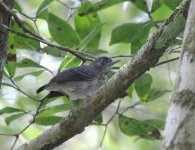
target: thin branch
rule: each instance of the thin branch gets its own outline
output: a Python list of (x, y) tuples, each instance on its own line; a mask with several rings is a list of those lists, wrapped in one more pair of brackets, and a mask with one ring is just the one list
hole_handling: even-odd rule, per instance
[(59, 0), (56, 0), (56, 1), (64, 6), (69, 9), (78, 9), (80, 7), (71, 7), (69, 6), (65, 3)]
[(21, 89), (14, 81), (11, 77), (9, 78), (12, 83), (14, 86), (11, 86), (17, 90), (31, 99), (35, 101), (38, 101), (39, 103), (39, 100), (29, 95), (22, 90)]
[(173, 61), (179, 60), (180, 57), (178, 57), (164, 61), (161, 62), (155, 65), (154, 67), (162, 65)]
[[(69, 48), (64, 47), (57, 45), (55, 45), (51, 43), (46, 41), (30, 35), (15, 31), (13, 29), (9, 28), (2, 24), (0, 24), (0, 26), (4, 29), (8, 30), (13, 33), (19, 36), (20, 36), (31, 39), (41, 42), (51, 47), (61, 50), (68, 52), (69, 52), (74, 55), (78, 58), (82, 60), (83, 61), (92, 61), (94, 58), (95, 57), (88, 54), (81, 52), (73, 50)], [(3, 29), (2, 31), (4, 32)]]
[(39, 101), (38, 107), (37, 107), (35, 112), (33, 116), (32, 114), (33, 118), (28, 125), (19, 132), (16, 134), (12, 136), (15, 136), (16, 138), (12, 146), (11, 150), (13, 150), (13, 149), (15, 146), (18, 140), (20, 135), (30, 127), (35, 121), (40, 109), (41, 109), (41, 108), (43, 101)]
[(110, 58), (114, 58), (125, 57), (134, 57), (136, 55), (134, 54), (130, 55), (119, 55), (113, 56)]
[(125, 112), (130, 109), (132, 109), (141, 104), (140, 101), (138, 101), (136, 102), (130, 106), (129, 106), (122, 111), (119, 115), (121, 115)]
[(19, 135), (15, 136), (14, 135), (15, 139), (13, 145), (12, 144), (11, 150), (13, 150), (19, 138)]
[(102, 139), (100, 143), (100, 147), (102, 147), (103, 142), (107, 131), (108, 126), (113, 119), (115, 115), (119, 113), (120, 112), (118, 112), (120, 107), (121, 101), (118, 102), (120, 103), (118, 103), (116, 111), (114, 113), (106, 123), (105, 125), (104, 123), (105, 127)]

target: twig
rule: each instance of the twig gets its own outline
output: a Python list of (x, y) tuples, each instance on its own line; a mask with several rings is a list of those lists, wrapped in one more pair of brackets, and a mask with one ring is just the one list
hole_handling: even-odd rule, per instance
[(21, 11), (19, 13), (28, 19), (32, 20), (33, 21), (37, 19), (33, 17), (31, 17), (27, 15)]
[(102, 139), (100, 143), (100, 147), (102, 147), (103, 142), (107, 131), (108, 126), (113, 119), (116, 114), (118, 114), (119, 109), (120, 107), (121, 101), (119, 101), (116, 111), (114, 113), (106, 123), (107, 124), (104, 124), (105, 127)]
[(154, 67), (165, 64), (166, 63), (167, 63), (178, 60), (180, 57), (178, 57), (164, 61), (161, 62), (155, 65)]
[(13, 144), (11, 148), (11, 150), (13, 150), (18, 140), (19, 136), (18, 134), (16, 137), (15, 135), (15, 139)]
[(22, 90), (20, 88), (14, 81), (11, 77), (9, 78), (11, 82), (14, 86), (12, 86), (13, 88), (17, 90), (31, 99), (35, 101), (39, 101), (38, 102), (40, 101), (31, 96), (26, 93)]
[(136, 102), (130, 106), (126, 108), (120, 113), (118, 114), (121, 115), (128, 110), (131, 109), (135, 108), (136, 106), (142, 104), (140, 103), (142, 102), (138, 101)]
[(15, 146), (19, 138), (20, 133), (21, 134), (31, 126), (35, 121), (41, 107), (43, 101), (39, 101), (38, 107), (37, 108), (33, 116), (32, 122), (31, 120), (30, 123), (24, 128), (19, 132), (16, 134), (11, 136), (15, 136), (16, 138), (11, 148), (11, 150), (13, 150), (13, 149)]
[(134, 54), (130, 55), (122, 55), (112, 56), (111, 58), (126, 57), (134, 57), (136, 55)]
[(56, 0), (56, 1), (64, 6), (69, 9), (78, 9), (80, 7), (71, 7), (66, 4), (63, 2), (59, 0)]

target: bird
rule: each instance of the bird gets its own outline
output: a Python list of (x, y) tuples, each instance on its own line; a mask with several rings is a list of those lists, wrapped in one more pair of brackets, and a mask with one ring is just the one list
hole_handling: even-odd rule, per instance
[(55, 76), (46, 84), (37, 89), (36, 92), (37, 94), (43, 91), (44, 90), (48, 90), (50, 91), (42, 100), (49, 98), (52, 98), (58, 96), (66, 96), (70, 102), (70, 100), (78, 100), (88, 98), (94, 94), (100, 87), (106, 83), (106, 78), (107, 74), (111, 71), (113, 65), (119, 62), (119, 60), (117, 60), (113, 61), (111, 58), (104, 56), (97, 58), (89, 64), (87, 65), (83, 65), (65, 70), (59, 73)]

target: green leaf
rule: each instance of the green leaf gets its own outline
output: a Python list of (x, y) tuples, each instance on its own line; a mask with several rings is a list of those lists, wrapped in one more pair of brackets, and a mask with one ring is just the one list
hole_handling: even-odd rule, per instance
[(39, 7), (36, 13), (37, 18), (41, 13), (45, 11), (54, 0), (44, 0)]
[(58, 73), (59, 72), (65, 68), (70, 68), (75, 67), (81, 64), (81, 60), (77, 58), (73, 55), (69, 53), (70, 54), (66, 55), (64, 59), (61, 63), (58, 69)]
[(9, 60), (5, 66), (6, 69), (8, 73), (11, 78), (14, 77), (16, 69), (16, 62), (10, 61)]
[(17, 63), (17, 67), (23, 67), (21, 68), (26, 67), (31, 67), (44, 68), (44, 67), (39, 64), (31, 59), (26, 58)]
[(97, 116), (94, 120), (95, 122), (99, 123), (99, 124), (103, 122), (103, 118), (102, 113), (101, 114)]
[(46, 46), (48, 47), (44, 47), (43, 50), (44, 51), (48, 54), (49, 54), (56, 57), (64, 57), (67, 53), (67, 52), (57, 49), (50, 47)]
[(149, 94), (152, 82), (152, 78), (150, 74), (145, 73), (144, 75), (143, 75), (135, 81), (135, 90), (137, 93), (139, 97), (142, 102), (146, 102), (148, 97), (148, 93)]
[[(149, 33), (151, 23), (149, 22), (145, 22), (147, 23), (126, 23), (119, 26), (115, 28), (112, 32), (111, 38), (110, 45), (118, 43), (129, 43), (133, 41), (134, 42), (138, 41), (140, 43), (136, 44), (138, 45), (134, 44), (137, 50), (137, 47), (140, 47), (141, 44), (145, 42)], [(143, 34), (143, 37), (141, 37), (141, 34)], [(143, 29), (146, 28), (146, 30)], [(140, 40), (138, 39), (141, 38)]]
[(12, 113), (19, 112), (23, 112), (25, 111), (17, 108), (10, 107), (6, 107), (0, 110), (0, 115), (6, 113)]
[(175, 10), (176, 7), (180, 5), (179, 4), (183, 1), (181, 0), (161, 0), (165, 3), (163, 4), (166, 4), (170, 9)]
[(9, 126), (11, 122), (25, 115), (25, 113), (17, 113), (19, 114), (15, 114), (5, 118), (5, 123)]
[(138, 29), (131, 42), (131, 53), (134, 54), (144, 45), (146, 41), (147, 41), (151, 26), (151, 22), (145, 22), (147, 23), (140, 24)]
[[(100, 19), (99, 15), (95, 12), (92, 13), (84, 16), (79, 15), (82, 10), (84, 10), (83, 5), (82, 5), (80, 9), (79, 9), (77, 14), (74, 18), (74, 23), (76, 31), (79, 35), (81, 39), (83, 39), (80, 44), (81, 46), (84, 43), (88, 43), (84, 45), (88, 45), (91, 47), (97, 48), (100, 40), (101, 32), (100, 33), (102, 25)], [(92, 5), (91, 3), (87, 2), (86, 2), (89, 6)]]
[(128, 0), (105, 0), (98, 2), (94, 4), (92, 4), (87, 1), (84, 2), (81, 7), (78, 15), (81, 16), (87, 15), (87, 14), (95, 12), (105, 8), (107, 8), (114, 5), (127, 1), (130, 1)]
[(131, 99), (132, 97), (133, 92), (134, 88), (134, 85), (133, 85), (129, 86), (129, 88), (127, 90), (128, 95)]
[(157, 10), (152, 13), (152, 17), (154, 20), (155, 21), (167, 19), (167, 17), (168, 17), (173, 13), (171, 9), (167, 6), (164, 4), (158, 9), (155, 9)]
[(51, 13), (49, 13), (48, 16), (48, 25), (49, 31), (52, 37), (55, 41), (61, 45), (66, 46), (73, 47), (79, 44), (80, 39), (79, 38), (79, 37), (72, 27), (65, 21), (63, 20)]
[(138, 136), (142, 138), (149, 139), (149, 140), (160, 139), (161, 137), (160, 131), (158, 130), (162, 130), (164, 126), (164, 121), (162, 120), (146, 120), (142, 121), (134, 119), (135, 118), (130, 118), (120, 115), (119, 118), (119, 126), (122, 132), (125, 134), (129, 136)]
[(146, 0), (131, 0), (132, 3), (138, 8), (143, 11), (147, 13), (149, 12)]
[(47, 108), (43, 110), (40, 111), (38, 115), (38, 117), (41, 117), (50, 116), (60, 112), (66, 111), (71, 109), (71, 108), (70, 104), (61, 104), (59, 105), (53, 106), (49, 108)]
[(1, 85), (4, 86), (12, 87), (14, 86), (8, 83), (2, 82)]
[[(82, 40), (81, 41), (79, 45), (79, 50), (81, 51), (86, 48), (90, 43), (91, 46), (91, 43), (89, 42), (93, 41), (94, 38), (96, 38), (96, 42), (95, 43), (97, 44), (92, 46), (94, 47), (98, 47), (99, 42), (100, 38), (100, 34), (99, 34), (102, 28), (103, 24), (98, 24), (98, 25), (94, 27), (90, 33)], [(98, 38), (97, 36), (98, 34)]]
[[(51, 72), (49, 69), (43, 66), (36, 62), (31, 59), (26, 58), (17, 63), (17, 67), (22, 67), (20, 68), (29, 67), (42, 68), (50, 72)], [(36, 73), (33, 75), (37, 76)]]
[(157, 9), (161, 7), (162, 3), (161, 0), (153, 0), (151, 12), (153, 12), (157, 10)]
[(53, 116), (48, 116), (46, 117), (38, 117), (35, 119), (35, 123), (41, 125), (46, 125), (44, 126), (49, 125), (53, 125), (59, 122), (62, 118), (63, 117)]
[(149, 101), (147, 102), (155, 100), (163, 95), (168, 92), (171, 92), (168, 90), (163, 90), (155, 89), (151, 89), (149, 93), (147, 101)]
[(31, 75), (34, 76), (38, 76), (44, 72), (44, 70), (38, 70), (40, 71), (29, 72), (31, 73), (26, 73), (22, 75), (18, 76), (17, 76), (13, 79), (16, 81), (22, 80), (25, 76)]
[(86, 50), (87, 53), (95, 56), (106, 53), (108, 53), (108, 51), (101, 49), (94, 48), (90, 47), (89, 46)]
[(20, 12), (22, 11), (21, 7), (20, 6), (16, 1), (14, 1), (14, 5), (13, 8)]
[(40, 19), (48, 20), (48, 12), (49, 14), (48, 8), (46, 9), (39, 14), (39, 16), (36, 16)]
[[(39, 42), (29, 38), (22, 37), (12, 33), (10, 33), (9, 36), (9, 38), (13, 38), (13, 42), (12, 46), (15, 48), (23, 49), (32, 50), (39, 51), (40, 49), (40, 44)], [(15, 21), (12, 21), (11, 28), (15, 31), (22, 33), (24, 33), (25, 35), (25, 33), (18, 25)], [(24, 24), (23, 25), (31, 31), (35, 33), (35, 31), (31, 24), (27, 23), (29, 22), (24, 22)]]

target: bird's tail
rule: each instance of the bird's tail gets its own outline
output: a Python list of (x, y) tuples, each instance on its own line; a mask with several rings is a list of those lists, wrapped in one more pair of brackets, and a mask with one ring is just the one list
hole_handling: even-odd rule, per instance
[(45, 91), (45, 88), (49, 85), (47, 84), (42, 86), (36, 90), (36, 93), (39, 93), (43, 91), (44, 89)]

